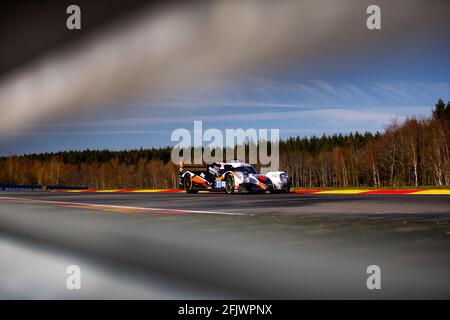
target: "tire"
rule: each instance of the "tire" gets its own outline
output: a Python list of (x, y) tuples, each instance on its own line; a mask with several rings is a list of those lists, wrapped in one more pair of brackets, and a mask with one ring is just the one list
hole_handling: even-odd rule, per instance
[(232, 194), (234, 191), (235, 186), (235, 182), (233, 174), (230, 173), (226, 175), (225, 180), (226, 184), (225, 185), (225, 192), (228, 194)]
[(183, 178), (183, 189), (188, 193), (196, 193), (199, 191), (191, 188), (194, 186), (192, 184), (192, 180), (190, 175), (188, 174), (186, 174)]

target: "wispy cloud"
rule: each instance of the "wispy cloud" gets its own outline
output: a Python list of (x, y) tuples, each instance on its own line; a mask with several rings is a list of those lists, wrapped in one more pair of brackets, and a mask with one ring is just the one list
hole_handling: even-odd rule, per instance
[(89, 135), (93, 136), (98, 135), (140, 135), (159, 134), (163, 134), (168, 135), (172, 131), (168, 130), (95, 130), (87, 131), (83, 130), (71, 131), (63, 130), (65, 131), (23, 131), (14, 133), (15, 136), (59, 136), (63, 135), (68, 136)]
[[(154, 98), (142, 96), (128, 105), (127, 112), (111, 118), (111, 114), (101, 115), (89, 121), (79, 121), (48, 123), (37, 127), (42, 130), (33, 131), (33, 135), (87, 135), (164, 134), (169, 136), (171, 130), (177, 127), (191, 127), (194, 121), (202, 120), (206, 126), (237, 128), (258, 128), (262, 126), (270, 128), (280, 128), (286, 133), (290, 130), (297, 135), (303, 132), (326, 133), (338, 132), (349, 131), (381, 130), (394, 119), (402, 120), (408, 116), (428, 116), (434, 102), (439, 97), (450, 97), (450, 84), (443, 82), (432, 82), (392, 81), (361, 84), (315, 80), (292, 82), (256, 77), (246, 77), (231, 81), (210, 81), (201, 86), (197, 86), (181, 91), (177, 95)], [(140, 110), (139, 116), (126, 116), (133, 107)], [(155, 114), (155, 110), (161, 111)]]
[[(89, 121), (78, 123), (55, 124), (54, 127), (58, 128), (77, 127), (83, 128), (87, 127), (91, 128), (106, 127), (131, 127), (153, 125), (162, 125), (167, 124), (176, 125), (190, 123), (197, 120), (209, 123), (230, 123), (234, 126), (245, 124), (249, 126), (253, 125), (258, 122), (264, 121), (271, 122), (273, 127), (281, 126), (283, 121), (290, 121), (294, 120), (310, 122), (312, 126), (317, 126), (319, 122), (321, 127), (325, 126), (330, 123), (337, 123), (341, 126), (357, 124), (365, 124), (371, 127), (384, 125), (394, 118), (398, 118), (398, 109), (391, 109), (391, 112), (381, 112), (371, 109), (347, 109), (325, 108), (314, 110), (301, 110), (277, 112), (263, 112), (257, 113), (247, 112), (207, 115), (201, 114), (186, 116), (153, 117), (143, 118), (128, 118), (108, 120)], [(415, 107), (411, 112), (418, 111)]]
[(389, 81), (368, 83), (363, 85), (347, 82), (334, 82), (319, 80), (312, 80), (297, 82), (276, 81), (264, 78), (247, 77), (231, 81), (210, 81), (200, 87), (191, 87), (182, 91), (177, 95), (154, 98), (144, 96), (129, 105), (132, 106), (161, 106), (174, 108), (179, 107), (257, 107), (317, 109), (343, 106), (368, 107), (413, 106), (430, 105), (440, 97), (450, 97), (450, 83), (442, 82)]
[(399, 102), (403, 101), (404, 103), (413, 104), (424, 102), (424, 101), (433, 102), (440, 98), (450, 99), (450, 83), (446, 82), (432, 81), (419, 81), (415, 82), (409, 81), (389, 81), (387, 82), (377, 82), (373, 83), (370, 89), (374, 92), (379, 94), (380, 99), (386, 99), (386, 97), (393, 102)]
[[(399, 81), (377, 82), (361, 85), (348, 82), (334, 82), (319, 80), (313, 80), (296, 82), (280, 81), (257, 77), (246, 77), (231, 81), (210, 81), (201, 86), (197, 86), (181, 91), (177, 95), (154, 98), (142, 96), (127, 106), (131, 108), (141, 108), (142, 113), (139, 117), (121, 116), (115, 119), (107, 118), (103, 115), (98, 119), (86, 121), (46, 124), (41, 127), (64, 128), (131, 127), (142, 126), (172, 126), (199, 120), (215, 123), (226, 123), (233, 122), (237, 125), (252, 125), (259, 121), (272, 121), (274, 126), (279, 126), (279, 122), (296, 120), (310, 123), (314, 126), (325, 128), (335, 124), (351, 126), (365, 124), (369, 128), (382, 127), (393, 118), (402, 119), (408, 116), (418, 116), (427, 115), (438, 97), (450, 97), (450, 84), (443, 82), (425, 82)], [(155, 108), (162, 110), (158, 115), (154, 115)]]

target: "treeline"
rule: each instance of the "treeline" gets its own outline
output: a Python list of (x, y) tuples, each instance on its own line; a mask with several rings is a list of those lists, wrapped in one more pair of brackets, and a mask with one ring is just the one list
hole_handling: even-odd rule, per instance
[(0, 161), (0, 182), (6, 184), (33, 185), (56, 186), (60, 185), (79, 186), (86, 186), (93, 189), (136, 188), (171, 188), (176, 187), (177, 168), (169, 162), (165, 162), (161, 160), (154, 160), (142, 158), (135, 163), (129, 160), (121, 162), (118, 158), (114, 157), (109, 160), (100, 162), (84, 162), (77, 164), (68, 163), (61, 160), (56, 155), (45, 160), (32, 159), (25, 156), (17, 156), (5, 158)]
[(382, 134), (378, 133), (374, 135), (367, 133), (363, 135), (355, 134), (306, 139), (297, 137), (289, 139), (280, 147), (281, 153), (281, 167), (286, 168), (292, 177), (295, 186), (308, 187), (347, 187), (352, 186), (361, 187), (366, 186), (381, 187), (426, 186), (430, 185), (439, 186), (450, 185), (450, 102), (446, 104), (440, 99), (436, 104), (431, 117), (426, 119), (409, 118), (401, 124), (395, 121), (389, 125)]
[(52, 153), (31, 154), (22, 156), (0, 157), (0, 183), (25, 185), (32, 184), (51, 186), (65, 185), (76, 186), (85, 186), (95, 189), (128, 188), (174, 188), (177, 184), (177, 168), (170, 162), (171, 148), (159, 148), (116, 151), (104, 150), (67, 151)]
[(29, 154), (25, 156), (28, 159), (33, 160), (48, 161), (56, 158), (64, 164), (73, 164), (78, 165), (84, 163), (102, 163), (110, 161), (113, 159), (117, 159), (120, 163), (124, 163), (128, 165), (135, 165), (139, 163), (139, 161), (143, 159), (148, 160), (159, 160), (166, 163), (170, 160), (171, 154), (171, 148), (167, 147), (163, 148), (158, 148), (130, 150), (115, 151), (107, 150), (89, 150), (89, 149), (81, 151), (65, 151), (54, 153), (49, 153)]
[[(359, 133), (327, 135), (320, 137), (293, 137), (280, 142), (280, 167), (291, 175), (294, 186), (307, 187), (363, 187), (368, 186), (381, 187), (422, 186), (432, 185), (437, 186), (450, 186), (450, 102), (446, 104), (440, 99), (436, 104), (431, 117), (423, 119), (410, 118), (402, 123), (393, 122), (381, 133)], [(171, 147), (117, 151), (103, 150), (68, 151), (55, 153), (33, 154), (0, 158), (0, 183), (18, 184), (59, 185), (84, 186), (97, 189), (134, 188), (177, 188), (177, 167), (171, 161)]]

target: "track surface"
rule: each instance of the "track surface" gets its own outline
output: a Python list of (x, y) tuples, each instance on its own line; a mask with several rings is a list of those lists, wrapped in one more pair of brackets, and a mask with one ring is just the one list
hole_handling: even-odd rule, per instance
[(10, 193), (0, 193), (0, 196), (43, 200), (81, 203), (101, 205), (126, 206), (145, 208), (152, 208), (201, 211), (210, 212), (237, 213), (251, 215), (290, 215), (346, 217), (380, 219), (410, 219), (427, 220), (432, 219), (450, 220), (450, 196), (428, 195), (309, 195), (287, 194), (240, 194), (230, 195), (218, 193), (198, 194), (172, 193), (129, 193), (125, 194), (115, 193), (80, 193), (76, 194), (64, 193), (22, 192)]
[[(6, 192), (0, 195), (0, 298), (151, 298), (246, 298), (250, 299), (265, 298), (450, 298), (450, 227), (450, 196), (396, 195), (324, 195), (270, 194), (256, 195), (196, 194), (82, 193)], [(83, 291), (68, 291), (65, 286), (67, 265), (78, 264), (83, 272)], [(366, 267), (372, 264), (380, 265), (382, 272), (382, 291), (373, 292), (366, 288)]]

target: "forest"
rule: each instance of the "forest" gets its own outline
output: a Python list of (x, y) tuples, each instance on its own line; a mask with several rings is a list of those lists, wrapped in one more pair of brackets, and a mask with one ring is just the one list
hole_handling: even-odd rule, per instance
[[(427, 118), (410, 117), (401, 122), (393, 121), (381, 132), (340, 134), (305, 137), (293, 137), (280, 141), (280, 168), (287, 171), (292, 178), (293, 186), (306, 188), (349, 187), (382, 187), (435, 186), (439, 187), (450, 186), (450, 102), (445, 103), (440, 99), (435, 105), (431, 115)], [(65, 151), (54, 153), (16, 155), (0, 158), (0, 184), (56, 186), (82, 186), (94, 189), (136, 189), (177, 188), (178, 169), (171, 161), (171, 147), (160, 148), (115, 151), (105, 150)]]

